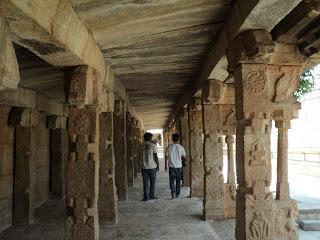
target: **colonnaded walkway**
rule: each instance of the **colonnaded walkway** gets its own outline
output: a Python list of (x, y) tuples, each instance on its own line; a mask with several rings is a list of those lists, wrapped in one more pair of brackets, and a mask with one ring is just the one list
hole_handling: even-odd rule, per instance
[[(129, 188), (129, 201), (119, 201), (119, 223), (116, 225), (105, 225), (101, 224), (100, 239), (107, 240), (192, 240), (234, 240), (234, 231), (235, 225), (234, 220), (215, 222), (214, 221), (206, 222), (201, 219), (202, 213), (202, 200), (195, 198), (189, 198), (189, 188), (183, 188), (180, 199), (170, 200), (171, 195), (168, 185), (168, 176), (163, 169), (163, 160), (160, 172), (157, 179), (157, 195), (160, 199), (146, 202), (142, 202), (142, 183), (141, 176), (135, 180), (134, 187)], [(36, 222), (31, 225), (11, 228), (0, 235), (0, 240), (63, 240), (64, 232), (65, 201), (57, 201), (51, 200), (39, 209), (36, 215)], [(319, 232), (306, 232), (300, 231), (300, 240), (315, 240), (319, 239)]]

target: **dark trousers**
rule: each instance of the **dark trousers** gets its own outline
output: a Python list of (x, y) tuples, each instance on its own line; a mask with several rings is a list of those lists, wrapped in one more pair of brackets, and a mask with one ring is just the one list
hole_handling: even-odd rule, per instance
[(144, 200), (152, 199), (155, 198), (155, 191), (156, 173), (156, 169), (141, 169), (142, 176), (143, 180), (143, 188), (144, 194), (143, 196)]
[(179, 196), (180, 194), (181, 183), (183, 171), (183, 168), (171, 168), (170, 166), (169, 171), (169, 178), (170, 184), (171, 194), (176, 194), (176, 196)]

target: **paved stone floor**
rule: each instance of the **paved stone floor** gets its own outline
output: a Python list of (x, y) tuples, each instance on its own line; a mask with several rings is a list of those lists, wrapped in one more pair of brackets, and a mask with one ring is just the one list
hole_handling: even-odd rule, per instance
[[(183, 188), (180, 199), (170, 200), (170, 192), (168, 186), (168, 178), (165, 172), (162, 170), (158, 176), (157, 187), (157, 195), (159, 199), (154, 201), (144, 202), (140, 201), (142, 197), (142, 188), (141, 179), (136, 180), (134, 187), (130, 188), (129, 197), (129, 201), (121, 201), (119, 204), (119, 223), (116, 225), (101, 225), (100, 239), (107, 240), (183, 240), (234, 240), (234, 220), (219, 222), (205, 222), (201, 220), (202, 210), (202, 201), (196, 198), (192, 199), (188, 198), (189, 188)], [(64, 201), (50, 201), (38, 211), (36, 223), (25, 227), (17, 227), (11, 228), (0, 235), (0, 240), (62, 240), (64, 233)], [(300, 240), (320, 240), (320, 232), (305, 232), (301, 231)]]

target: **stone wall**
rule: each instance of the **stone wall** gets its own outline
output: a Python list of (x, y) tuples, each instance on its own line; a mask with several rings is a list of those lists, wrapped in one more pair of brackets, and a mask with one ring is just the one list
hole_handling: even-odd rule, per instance
[(0, 232), (7, 228), (11, 226), (12, 222), (12, 212), (13, 190), (13, 167), (14, 145), (14, 128), (7, 125), (8, 117), (11, 108), (6, 106), (0, 106), (0, 168), (0, 221)]

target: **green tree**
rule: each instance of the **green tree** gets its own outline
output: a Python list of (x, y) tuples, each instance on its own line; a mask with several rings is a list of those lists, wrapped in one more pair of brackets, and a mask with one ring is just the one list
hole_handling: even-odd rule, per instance
[(315, 84), (315, 80), (314, 71), (312, 69), (305, 71), (300, 77), (300, 86), (298, 90), (294, 93), (294, 96), (299, 100), (300, 100), (308, 93), (312, 92), (314, 88)]

